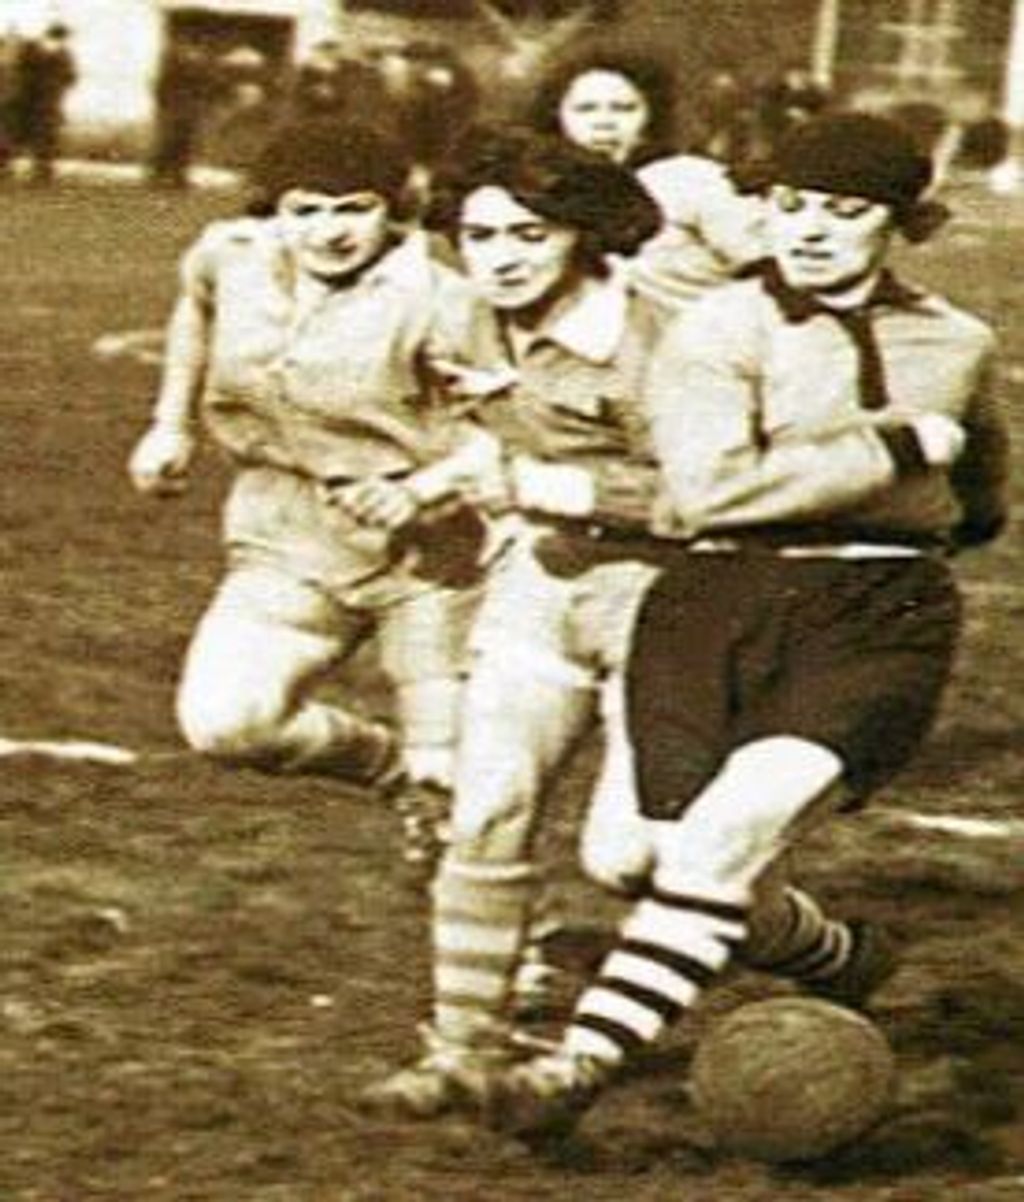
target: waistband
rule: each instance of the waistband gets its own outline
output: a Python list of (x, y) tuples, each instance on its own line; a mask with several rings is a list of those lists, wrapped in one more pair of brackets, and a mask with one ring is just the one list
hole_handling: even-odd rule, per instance
[(766, 554), (786, 558), (829, 558), (844, 559), (903, 558), (949, 554), (949, 542), (940, 536), (820, 525), (769, 526), (730, 531), (726, 534), (702, 536), (689, 540), (656, 535), (636, 527), (609, 525), (576, 518), (556, 518), (544, 522), (551, 531), (612, 547), (645, 548), (648, 552), (712, 554)]
[(728, 539), (700, 539), (688, 546), (688, 550), (695, 554), (725, 554), (740, 555), (758, 553), (789, 559), (845, 559), (920, 558), (928, 554), (923, 548), (893, 543), (866, 543), (862, 542), (809, 544), (805, 545), (768, 545), (760, 546)]
[(948, 540), (934, 534), (885, 530), (866, 527), (818, 524), (765, 526), (700, 537), (690, 544), (690, 549), (697, 553), (768, 554), (784, 558), (813, 559), (853, 559), (915, 558), (927, 555), (940, 556), (950, 553)]

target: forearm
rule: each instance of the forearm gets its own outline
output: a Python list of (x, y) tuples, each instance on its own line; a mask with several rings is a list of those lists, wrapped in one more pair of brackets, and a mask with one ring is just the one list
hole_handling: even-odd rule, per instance
[(176, 305), (168, 325), (164, 367), (159, 391), (152, 415), (153, 423), (164, 428), (186, 430), (194, 426), (198, 418), (199, 405), (206, 374), (209, 350), (209, 334), (208, 321), (200, 306), (185, 296)]
[(830, 444), (782, 446), (765, 452), (751, 451), (705, 466), (704, 471), (668, 466), (666, 477), (670, 498), (685, 528), (695, 533), (718, 527), (770, 523), (819, 516), (860, 501), (893, 478), (893, 463), (877, 440), (853, 436)]
[(497, 479), (503, 478), (506, 468), (505, 452), (500, 441), (481, 427), (468, 425), (451, 452), (413, 473), (405, 483), (419, 505), (426, 506), (444, 502), (456, 497), (471, 497), (490, 488)]
[(801, 439), (791, 438), (763, 449), (742, 448), (704, 464), (703, 470), (678, 463), (667, 465), (666, 478), (670, 498), (685, 529), (691, 533), (741, 526), (810, 521), (832, 518), (857, 509), (881, 495), (899, 479), (947, 470), (963, 440), (958, 427), (950, 420), (939, 418), (938, 441), (932, 428), (919, 422), (856, 426)]
[(529, 456), (509, 454), (499, 441), (483, 430), (472, 433), (454, 453), (417, 472), (405, 482), (420, 507), (429, 507), (458, 496), (493, 511), (516, 509), (539, 515), (586, 518), (602, 524), (645, 529), (650, 527), (654, 503), (660, 487), (661, 474), (655, 464), (622, 460), (585, 464), (546, 461)]

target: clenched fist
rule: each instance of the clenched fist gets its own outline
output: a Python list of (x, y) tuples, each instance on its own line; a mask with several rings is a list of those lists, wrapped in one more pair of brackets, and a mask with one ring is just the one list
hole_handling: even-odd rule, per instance
[(186, 478), (196, 452), (197, 442), (195, 434), (188, 428), (155, 424), (149, 428), (136, 445), (129, 459), (128, 469), (131, 480), (137, 490), (147, 495), (166, 496), (179, 494), (185, 490), (187, 482)]

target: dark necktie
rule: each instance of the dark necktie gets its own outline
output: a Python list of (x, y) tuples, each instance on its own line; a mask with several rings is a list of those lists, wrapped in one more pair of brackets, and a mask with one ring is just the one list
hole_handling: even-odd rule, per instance
[(770, 263), (763, 268), (762, 276), (765, 289), (776, 302), (786, 320), (792, 323), (801, 323), (820, 315), (831, 317), (844, 329), (856, 349), (858, 365), (859, 404), (865, 409), (874, 410), (885, 408), (890, 402), (886, 381), (884, 364), (873, 326), (872, 309), (897, 297), (894, 293), (903, 291), (890, 276), (883, 276), (874, 292), (861, 306), (851, 310), (831, 308), (812, 293), (792, 288), (782, 278), (774, 264)]
[(859, 404), (865, 409), (874, 410), (885, 408), (890, 402), (885, 375), (884, 363), (873, 325), (872, 305), (869, 301), (865, 306), (849, 311), (829, 310), (854, 343), (858, 359)]

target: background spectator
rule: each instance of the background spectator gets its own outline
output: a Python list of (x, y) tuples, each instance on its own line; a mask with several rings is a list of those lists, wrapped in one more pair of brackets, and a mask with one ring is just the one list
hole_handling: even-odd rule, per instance
[(22, 48), (22, 39), (16, 31), (8, 30), (0, 34), (0, 174), (7, 171), (13, 158), (16, 138), (18, 75), (19, 62)]
[(16, 76), (15, 115), (15, 141), (32, 159), (32, 179), (38, 183), (49, 183), (53, 177), (53, 165), (58, 151), (65, 95), (76, 80), (76, 66), (69, 42), (69, 30), (62, 23), (52, 23), (39, 37), (25, 41), (19, 57)]
[(340, 44), (332, 39), (324, 39), (311, 47), (306, 57), (295, 65), (289, 96), (290, 106), (295, 117), (308, 117), (342, 111), (352, 80), (349, 63), (343, 60)]
[(200, 147), (202, 157), (219, 166), (245, 171), (249, 169), (263, 148), (276, 117), (278, 96), (274, 69), (263, 52), (251, 45), (239, 44), (217, 56), (214, 72), (215, 91), (210, 98), (210, 110), (202, 125)]
[(213, 55), (203, 43), (195, 40), (170, 40), (165, 48), (155, 84), (155, 128), (150, 167), (152, 182), (169, 187), (188, 187), (188, 170), (196, 150), (206, 115), (219, 89), (217, 66)]
[[(634, 286), (667, 306), (681, 307), (762, 256), (760, 202), (736, 193), (723, 165), (705, 154), (673, 151), (672, 139), (678, 128), (672, 68), (657, 54), (613, 45), (593, 45), (556, 64), (540, 83), (532, 114), (534, 128), (560, 136), (636, 171), (637, 177), (659, 206), (663, 219), (662, 229), (642, 246), (630, 265)], [(687, 124), (695, 129), (699, 121), (687, 113)]]
[(762, 144), (760, 151), (770, 157), (773, 149), (786, 134), (798, 124), (825, 111), (832, 101), (828, 91), (816, 81), (806, 69), (799, 65), (790, 65), (761, 88), (756, 99), (757, 124)]

